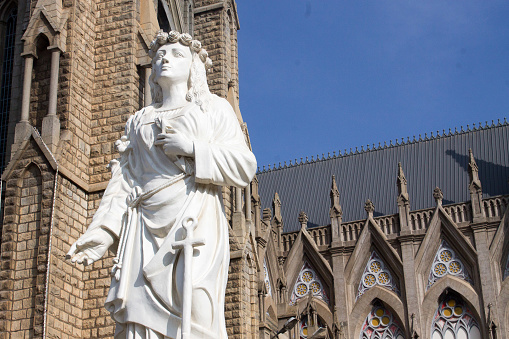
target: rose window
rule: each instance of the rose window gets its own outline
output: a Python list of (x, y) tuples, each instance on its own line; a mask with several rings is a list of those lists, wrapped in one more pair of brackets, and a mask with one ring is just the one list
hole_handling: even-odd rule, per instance
[(390, 339), (403, 339), (403, 334), (401, 327), (398, 323), (394, 318), (390, 311), (378, 303), (373, 308), (373, 309), (367, 317), (365, 321), (362, 329), (360, 335), (360, 339), (383, 338)]
[(476, 339), (481, 339), (481, 337), (478, 324), (470, 310), (465, 304), (460, 297), (448, 296), (439, 303), (439, 306), (435, 313), (432, 326), (432, 338), (444, 338), (457, 339), (461, 338)]
[(380, 262), (376, 261), (373, 261), (370, 266), (370, 271), (374, 273), (378, 273), (381, 269), (381, 265)]
[(447, 270), (446, 266), (442, 263), (437, 263), (436, 265), (435, 263), (435, 268), (434, 270), (436, 275), (440, 277), (444, 275), (447, 271)]
[(391, 274), (383, 262), (378, 256), (375, 252), (373, 252), (366, 266), (363, 274), (362, 279), (359, 285), (357, 297), (358, 299), (366, 291), (377, 284), (386, 287), (399, 294), (399, 291), (393, 279)]
[(297, 285), (296, 290), (297, 295), (299, 295), (301, 297), (307, 294), (308, 290), (308, 288), (306, 284), (300, 283), (302, 284)]
[(378, 282), (383, 285), (386, 285), (390, 280), (390, 278), (388, 274), (389, 273), (383, 272), (379, 274), (378, 278)]
[(429, 289), (437, 280), (446, 275), (449, 274), (459, 277), (473, 284), (468, 274), (465, 270), (463, 265), (460, 259), (444, 240), (442, 242), (435, 256), (429, 276), (428, 280), (427, 289)]
[(370, 287), (374, 285), (376, 281), (375, 278), (376, 277), (372, 274), (367, 274), (364, 279), (364, 283), (365, 285)]
[(290, 305), (296, 305), (297, 300), (311, 293), (316, 297), (320, 298), (328, 304), (328, 298), (325, 293), (322, 282), (314, 270), (306, 263), (299, 274), (294, 288), (290, 300)]

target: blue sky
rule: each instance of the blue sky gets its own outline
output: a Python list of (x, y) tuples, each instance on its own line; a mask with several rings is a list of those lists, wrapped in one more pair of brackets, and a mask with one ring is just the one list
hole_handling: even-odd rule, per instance
[(469, 124), (501, 119), (509, 115), (509, 1), (463, 1), (335, 0), (255, 0), (237, 0), (240, 23), (239, 39), (240, 106), (243, 117), (248, 125), (251, 141), (259, 166), (330, 153), (386, 141), (416, 136)]

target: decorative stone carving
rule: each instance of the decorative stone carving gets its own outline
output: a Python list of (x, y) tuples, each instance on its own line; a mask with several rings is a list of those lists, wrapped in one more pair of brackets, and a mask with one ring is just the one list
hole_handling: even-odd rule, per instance
[(450, 247), (444, 239), (441, 244), (435, 256), (430, 272), (427, 286), (427, 290), (437, 281), (444, 276), (448, 274), (454, 275), (467, 281), (471, 284), (473, 284), (468, 274), (464, 268), (464, 266), (461, 260)]
[(395, 292), (399, 295), (399, 290), (390, 272), (387, 268), (385, 264), (376, 253), (377, 252), (373, 251), (370, 258), (367, 263), (360, 282), (356, 299), (363, 295), (367, 290), (376, 285), (381, 285), (379, 286), (385, 287)]
[(173, 31), (169, 33), (159, 32), (151, 45), (152, 73), (150, 80), (153, 103), (130, 117), (126, 125), (125, 134), (116, 144), (121, 158), (111, 161), (112, 176), (98, 209), (87, 231), (71, 248), (68, 254), (72, 261), (88, 265), (100, 258), (115, 241), (119, 244), (112, 272), (114, 276), (106, 302), (106, 307), (117, 324), (115, 338), (227, 338), (224, 316), (224, 301), (229, 261), (228, 225), (224, 213), (220, 185), (246, 187), (255, 175), (256, 161), (246, 142), (233, 109), (227, 101), (209, 92), (205, 70), (211, 66), (211, 62), (201, 44), (189, 35)]
[(319, 298), (329, 304), (329, 299), (323, 287), (323, 283), (315, 271), (311, 267), (308, 263), (305, 263), (300, 271), (296, 282), (294, 286), (289, 305), (295, 305), (298, 300), (306, 296), (310, 293), (314, 296)]

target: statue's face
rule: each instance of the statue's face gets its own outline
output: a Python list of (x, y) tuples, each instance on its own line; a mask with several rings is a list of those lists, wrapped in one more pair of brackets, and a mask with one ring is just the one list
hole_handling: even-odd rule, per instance
[(168, 81), (173, 84), (178, 83), (187, 83), (189, 76), (192, 59), (192, 55), (189, 47), (184, 46), (179, 43), (174, 43), (161, 46), (156, 53), (155, 60), (152, 71), (156, 73), (154, 79), (158, 84), (162, 81)]

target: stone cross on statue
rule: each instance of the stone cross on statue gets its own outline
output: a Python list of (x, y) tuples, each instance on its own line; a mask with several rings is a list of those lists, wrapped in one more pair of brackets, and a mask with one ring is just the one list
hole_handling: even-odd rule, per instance
[(197, 227), (197, 223), (195, 219), (191, 217), (188, 217), (183, 220), (182, 225), (186, 232), (185, 238), (172, 244), (173, 249), (182, 249), (182, 253), (184, 256), (184, 268), (183, 291), (183, 305), (181, 329), (181, 339), (191, 339), (191, 318), (192, 296), (192, 262), (194, 247), (203, 246), (205, 243), (204, 239), (194, 239), (193, 233), (195, 228)]

